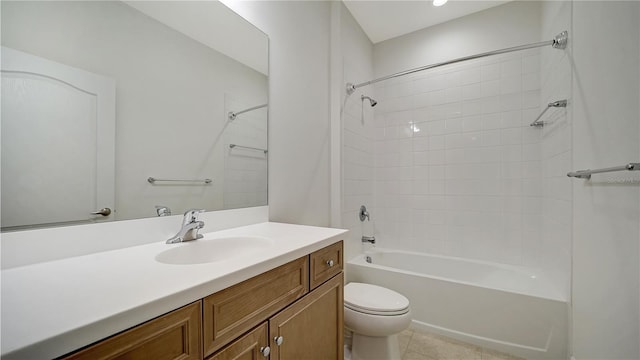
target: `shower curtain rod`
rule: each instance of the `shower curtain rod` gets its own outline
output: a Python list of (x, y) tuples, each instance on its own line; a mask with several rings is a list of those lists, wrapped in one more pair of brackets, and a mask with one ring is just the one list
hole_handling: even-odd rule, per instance
[(230, 120), (235, 120), (236, 116), (241, 114), (268, 106), (268, 104), (263, 104), (261, 105), (256, 106), (240, 111), (236, 112), (230, 111), (228, 114), (229, 121)]
[(568, 31), (564, 31), (555, 36), (553, 40), (519, 46), (502, 49), (463, 57), (443, 62), (416, 68), (400, 72), (358, 84), (348, 83), (346, 85), (347, 94), (352, 94), (357, 88), (398, 77), (418, 72), (464, 61), (476, 59), (484, 57), (506, 53), (551, 45), (554, 48), (561, 49), (565, 49), (568, 41)]

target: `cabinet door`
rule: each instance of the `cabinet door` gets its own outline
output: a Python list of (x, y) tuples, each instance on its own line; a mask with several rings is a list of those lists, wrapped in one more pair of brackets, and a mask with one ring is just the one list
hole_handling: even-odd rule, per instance
[(269, 342), (268, 337), (268, 328), (267, 321), (253, 330), (222, 349), (207, 360), (253, 360), (268, 359), (262, 354), (261, 349), (268, 346)]
[(298, 259), (204, 298), (203, 317), (204, 350), (205, 357), (220, 349), (226, 344), (251, 329), (308, 292), (308, 255)]
[[(343, 360), (343, 274), (340, 273), (301, 299), (270, 319), (269, 324), (271, 347), (271, 360)], [(282, 336), (282, 343), (278, 346), (275, 340)]]
[(188, 360), (201, 360), (201, 301), (198, 302), (191, 304), (107, 339), (64, 358), (76, 360), (84, 359), (88, 360), (109, 359), (146, 360), (169, 360), (173, 359)]

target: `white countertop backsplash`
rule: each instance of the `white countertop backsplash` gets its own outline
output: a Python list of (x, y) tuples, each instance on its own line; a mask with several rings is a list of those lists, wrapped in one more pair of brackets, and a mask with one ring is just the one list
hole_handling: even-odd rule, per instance
[(230, 229), (204, 233), (205, 238), (256, 236), (272, 239), (275, 245), (260, 251), (218, 262), (189, 265), (173, 265), (160, 263), (154, 259), (157, 254), (176, 246), (188, 246), (189, 243), (168, 245), (163, 237), (156, 242), (18, 266), (2, 269), (1, 319), (2, 359), (50, 358), (62, 355), (180, 307), (345, 238), (347, 230), (265, 222)]

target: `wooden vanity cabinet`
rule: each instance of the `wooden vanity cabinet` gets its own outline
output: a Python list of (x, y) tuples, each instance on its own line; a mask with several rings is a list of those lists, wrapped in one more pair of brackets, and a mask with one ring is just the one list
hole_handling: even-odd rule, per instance
[(202, 360), (201, 333), (201, 300), (154, 319), (74, 353), (63, 358), (69, 360), (91, 360), (112, 359), (145, 360), (151, 359), (158, 360)]
[(71, 354), (61, 359), (86, 360), (106, 359), (147, 360), (200, 360), (204, 358), (208, 360), (343, 360), (343, 242), (339, 242), (208, 296), (196, 302), (171, 312)]
[(343, 271), (343, 242), (340, 241), (314, 252), (309, 255), (310, 261), (310, 289), (312, 290), (324, 282)]
[(225, 347), (221, 350), (206, 360), (254, 360), (265, 359), (265, 358), (262, 352), (269, 342), (268, 335), (268, 323), (266, 321), (262, 324)]
[[(269, 320), (269, 335), (271, 342), (270, 360), (300, 360), (307, 359), (322, 360), (343, 359), (343, 274), (341, 273), (320, 286), (309, 294), (277, 314)], [(281, 345), (277, 345), (276, 341), (279, 337), (282, 341)]]
[(213, 353), (229, 342), (246, 332), (307, 293), (309, 289), (308, 270), (308, 255), (223, 290), (215, 293), (203, 299), (203, 326), (205, 357)]

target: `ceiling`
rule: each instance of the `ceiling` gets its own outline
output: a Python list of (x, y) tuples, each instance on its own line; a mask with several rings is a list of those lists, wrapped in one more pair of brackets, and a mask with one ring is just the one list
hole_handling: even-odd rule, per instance
[(346, 6), (372, 42), (376, 43), (457, 18), (503, 4), (509, 1), (459, 0), (451, 0), (443, 6), (437, 7), (433, 6), (430, 0), (381, 0), (343, 0)]

